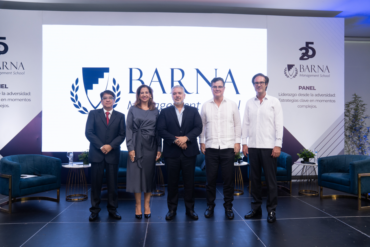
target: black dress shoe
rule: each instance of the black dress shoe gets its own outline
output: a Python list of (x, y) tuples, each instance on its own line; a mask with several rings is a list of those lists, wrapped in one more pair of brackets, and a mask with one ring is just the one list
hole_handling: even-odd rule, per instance
[(247, 219), (260, 218), (262, 217), (262, 209), (260, 208), (256, 210), (251, 210), (249, 213), (244, 216), (246, 220)]
[(193, 210), (190, 210), (186, 212), (186, 215), (192, 219), (194, 220), (198, 220), (199, 217), (198, 216)]
[(268, 215), (267, 219), (268, 223), (272, 223), (276, 221), (276, 215), (275, 211), (272, 211), (268, 213)]
[(214, 207), (210, 206), (206, 209), (206, 210), (204, 214), (205, 217), (208, 218), (212, 217), (214, 213)]
[(109, 216), (115, 219), (120, 220), (121, 220), (121, 217), (118, 212), (109, 212)]
[(176, 211), (169, 211), (166, 215), (165, 219), (169, 221), (170, 220), (172, 220), (176, 215)]
[(142, 214), (138, 215), (135, 214), (135, 217), (138, 219), (142, 219)]
[(234, 214), (232, 209), (225, 209), (225, 214), (228, 219), (234, 219)]
[(151, 214), (144, 214), (145, 218), (150, 218), (151, 216)]
[(91, 213), (90, 218), (89, 216), (89, 221), (95, 221), (98, 217), (99, 214), (97, 213)]

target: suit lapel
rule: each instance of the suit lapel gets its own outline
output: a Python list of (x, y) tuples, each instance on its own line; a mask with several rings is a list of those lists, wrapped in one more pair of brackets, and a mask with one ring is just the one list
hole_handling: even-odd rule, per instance
[(118, 113), (117, 113), (114, 109), (110, 118), (109, 125), (111, 125), (117, 118)]
[(170, 110), (170, 114), (171, 112), (175, 120), (176, 124), (178, 127), (179, 129), (180, 127), (176, 111), (177, 111), (176, 107), (174, 106), (172, 106), (172, 109)]
[(106, 127), (108, 126), (107, 123), (106, 118), (104, 112), (103, 108), (102, 110), (101, 108), (98, 112), (98, 114)]

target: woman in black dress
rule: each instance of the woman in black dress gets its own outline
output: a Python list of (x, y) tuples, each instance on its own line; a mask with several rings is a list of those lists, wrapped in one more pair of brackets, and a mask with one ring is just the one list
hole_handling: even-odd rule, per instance
[(144, 214), (147, 219), (151, 217), (150, 203), (151, 193), (155, 188), (155, 162), (161, 157), (161, 140), (156, 131), (156, 123), (159, 113), (153, 100), (153, 91), (148, 85), (141, 85), (136, 92), (136, 100), (133, 106), (129, 110), (127, 117), (126, 134), (126, 141), (129, 154), (127, 165), (127, 182), (126, 191), (129, 192), (135, 193), (136, 205), (135, 214), (136, 218), (142, 219), (141, 200), (142, 192), (144, 192)]

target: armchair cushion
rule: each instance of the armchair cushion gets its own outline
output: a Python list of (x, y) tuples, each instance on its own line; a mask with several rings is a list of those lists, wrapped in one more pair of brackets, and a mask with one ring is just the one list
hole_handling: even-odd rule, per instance
[[(194, 176), (197, 182), (205, 180), (206, 175), (205, 168), (205, 155), (201, 153), (197, 155), (195, 167), (195, 172)], [(196, 178), (203, 178), (204, 176), (204, 179), (197, 180)]]
[[(288, 174), (287, 173), (287, 169), (281, 167), (277, 167), (277, 176), (287, 176)], [(264, 177), (264, 173), (263, 171), (263, 175)]]
[(200, 167), (203, 171), (205, 168), (205, 155), (201, 153), (197, 155), (196, 162), (195, 166), (198, 167)]
[(196, 177), (203, 176), (205, 172), (202, 170), (201, 169), (201, 168), (196, 166), (195, 168), (195, 172), (194, 176)]
[(350, 174), (348, 173), (326, 173), (322, 175), (322, 180), (325, 181), (333, 183), (342, 184), (348, 186), (350, 186), (351, 181), (350, 180)]
[(125, 168), (119, 167), (118, 172), (118, 177), (126, 177), (127, 168)]
[(44, 185), (57, 183), (57, 178), (56, 176), (44, 174), (45, 175), (42, 175), (37, 177), (22, 179), (20, 179), (20, 188), (22, 189), (40, 186), (40, 185)]

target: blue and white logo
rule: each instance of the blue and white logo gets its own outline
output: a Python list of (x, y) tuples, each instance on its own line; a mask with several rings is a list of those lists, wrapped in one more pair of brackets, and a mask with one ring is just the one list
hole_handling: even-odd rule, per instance
[(108, 86), (109, 76), (109, 68), (83, 68), (82, 70), (84, 86), (86, 95), (91, 105), (94, 109), (98, 108), (101, 102), (100, 95), (100, 93), (106, 90)]
[[(109, 79), (109, 68), (82, 68), (83, 82), (86, 96), (89, 102), (94, 109), (98, 108), (101, 102), (100, 93), (108, 89)], [(72, 86), (70, 94), (71, 94), (71, 100), (74, 104), (75, 109), (76, 107), (81, 114), (86, 114), (89, 112), (85, 107), (84, 108), (79, 100), (78, 93), (79, 87), (79, 79), (77, 78), (75, 82)], [(116, 99), (115, 103), (113, 107), (115, 108), (120, 99), (121, 94), (119, 85), (113, 77), (113, 84), (112, 89), (116, 95)]]

